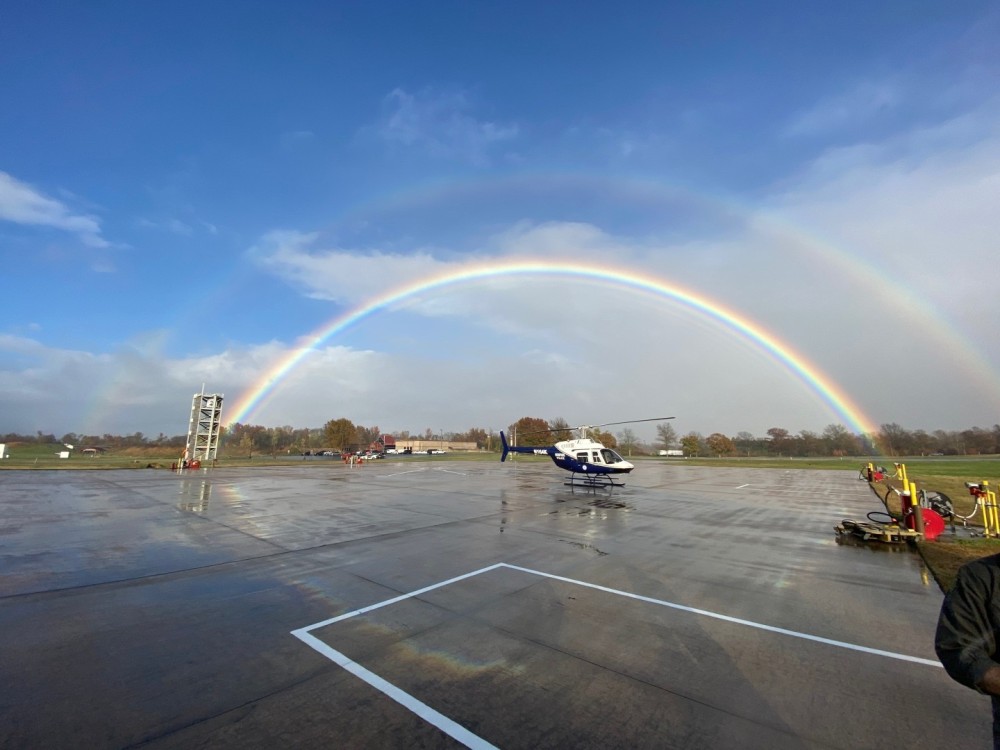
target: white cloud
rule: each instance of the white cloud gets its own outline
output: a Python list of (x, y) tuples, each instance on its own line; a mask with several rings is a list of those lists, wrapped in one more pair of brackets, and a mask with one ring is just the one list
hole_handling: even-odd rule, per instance
[[(234, 409), (239, 395), (249, 390), (267, 370), (293, 350), (276, 342), (245, 348), (233, 348), (205, 356), (173, 358), (163, 356), (155, 346), (125, 347), (116, 352), (100, 354), (49, 347), (34, 339), (0, 334), (0, 411), (4, 416), (4, 430), (31, 433), (38, 429), (55, 433), (128, 434), (135, 432), (181, 434), (187, 429), (191, 396), (205, 383), (209, 391), (225, 393), (227, 409)], [(298, 426), (316, 426), (317, 414), (340, 412), (345, 396), (364, 395), (382, 368), (375, 353), (331, 346), (309, 354), (285, 383), (292, 398), (282, 404), (291, 412), (279, 416)]]
[[(331, 316), (414, 283), (478, 264), (500, 266), (518, 259), (590, 264), (645, 275), (727, 306), (808, 360), (853, 398), (873, 420), (934, 429), (993, 424), (999, 407), (1000, 335), (991, 294), (999, 285), (1000, 130), (994, 101), (975, 110), (878, 140), (827, 150), (719, 233), (633, 239), (591, 222), (509, 222), (476, 247), (342, 247), (317, 234), (278, 230), (261, 237), (249, 254), (260, 266), (314, 299), (331, 301)], [(490, 277), (424, 291), (350, 332), (359, 349), (329, 341), (310, 352), (251, 417), (257, 424), (315, 426), (339, 416), (393, 430), (497, 428), (526, 415), (602, 422), (677, 413), (677, 430), (763, 433), (770, 427), (818, 430), (839, 419), (771, 354), (707, 312), (660, 295), (577, 277), (536, 275)], [(108, 355), (53, 350), (32, 339), (0, 336), (0, 412), (28, 430), (180, 432), (192, 394), (203, 383), (226, 394), (230, 406), (295, 349), (297, 334), (286, 339), (193, 357), (163, 358), (154, 347), (130, 347)], [(427, 146), (418, 124), (399, 125), (399, 142)], [(635, 200), (646, 211), (660, 210), (658, 203)], [(48, 414), (60, 424), (38, 424), (39, 414)], [(975, 341), (975, 350), (962, 349), (962, 335)], [(104, 408), (84, 412), (80, 405), (97, 402)], [(121, 411), (119, 393), (135, 406)]]
[(263, 267), (303, 290), (308, 296), (346, 304), (358, 304), (403, 283), (444, 271), (450, 265), (420, 250), (408, 255), (334, 248), (317, 247), (318, 235), (290, 230), (275, 230), (265, 235), (249, 252), (250, 257)]
[(899, 105), (902, 99), (897, 82), (884, 81), (863, 81), (851, 89), (822, 99), (803, 111), (796, 114), (786, 126), (784, 131), (787, 135), (800, 136), (825, 135), (848, 127), (852, 128), (868, 123), (873, 119), (885, 115)]
[(90, 247), (105, 248), (111, 246), (101, 235), (101, 229), (99, 221), (91, 215), (73, 213), (66, 205), (59, 201), (48, 197), (27, 183), (22, 182), (5, 172), (0, 171), (0, 219), (23, 225), (44, 226), (76, 234), (82, 243)]
[[(476, 262), (498, 264), (517, 259), (594, 263), (650, 275), (732, 308), (809, 360), (854, 399), (876, 422), (894, 421), (914, 427), (953, 428), (997, 421), (1000, 337), (988, 292), (1000, 285), (1000, 212), (1000, 134), (989, 102), (978, 110), (864, 145), (827, 150), (794, 179), (786, 181), (720, 239), (701, 235), (665, 242), (651, 238), (637, 241), (582, 222), (517, 223), (489, 238), (474, 255), (433, 248), (415, 248), (412, 255), (345, 248), (322, 251), (319, 237), (293, 234), (274, 246), (269, 266), (313, 295), (352, 304), (377, 297), (387, 289)], [(447, 288), (411, 301), (405, 312), (436, 321), (435, 349), (449, 340), (447, 325), (491, 331), (499, 351), (518, 358), (512, 393), (542, 392), (553, 410), (571, 418), (583, 408), (568, 395), (608, 391), (628, 396), (616, 402), (615, 410), (664, 389), (706, 421), (690, 429), (760, 432), (772, 425), (819, 430), (834, 419), (788, 373), (747, 340), (721, 333), (720, 323), (676, 304), (577, 280), (501, 277)], [(453, 384), (462, 401), (476, 402), (482, 376), (472, 374), (476, 390)], [(462, 343), (451, 343), (451, 362), (462, 369)], [(974, 350), (962, 344), (962, 335), (974, 340)], [(551, 387), (546, 379), (562, 382), (563, 390)], [(548, 359), (527, 355), (547, 351)]]
[[(800, 179), (773, 199), (772, 206), (782, 214), (808, 226), (871, 266), (872, 275), (883, 279), (885, 286), (904, 285), (919, 299), (956, 317), (971, 309), (966, 289), (994, 287), (1000, 282), (1000, 269), (995, 262), (1000, 250), (1000, 127), (976, 133), (964, 117), (933, 128), (922, 129), (877, 145), (829, 150), (801, 175)], [(954, 292), (941, 295), (943, 279), (954, 281)]]
[(519, 130), (517, 124), (501, 124), (476, 118), (469, 113), (473, 106), (464, 92), (447, 93), (428, 89), (414, 95), (398, 88), (388, 94), (383, 101), (384, 114), (377, 131), (386, 142), (410, 148), (421, 149), (431, 156), (458, 159), (481, 165), (489, 164), (489, 152), (497, 144), (512, 140), (518, 136)]

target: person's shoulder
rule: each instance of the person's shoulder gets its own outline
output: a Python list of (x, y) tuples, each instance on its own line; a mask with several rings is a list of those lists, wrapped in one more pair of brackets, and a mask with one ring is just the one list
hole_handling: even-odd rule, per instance
[(958, 572), (959, 575), (978, 577), (995, 577), (1000, 576), (1000, 553), (965, 562), (960, 568)]

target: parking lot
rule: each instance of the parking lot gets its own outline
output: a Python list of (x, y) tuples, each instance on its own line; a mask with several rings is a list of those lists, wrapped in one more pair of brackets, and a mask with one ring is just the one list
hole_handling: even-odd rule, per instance
[(839, 520), (878, 509), (877, 500), (855, 472), (698, 468), (668, 459), (641, 461), (624, 488), (589, 493), (563, 486), (564, 475), (546, 461), (398, 461), (391, 458), (352, 469), (338, 461), (253, 469), (0, 472), (0, 618), (2, 663), (0, 745), (7, 747), (166, 747), (851, 748), (990, 746), (989, 700), (951, 682), (933, 656), (932, 637), (942, 594), (910, 551), (839, 544), (832, 530)]

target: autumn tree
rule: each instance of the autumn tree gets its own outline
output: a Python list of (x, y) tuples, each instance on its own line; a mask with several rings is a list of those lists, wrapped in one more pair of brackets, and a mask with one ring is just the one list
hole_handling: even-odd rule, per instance
[(716, 432), (711, 434), (705, 441), (710, 451), (718, 457), (732, 453), (735, 448), (733, 441), (724, 434)]
[(699, 456), (702, 452), (702, 446), (703, 440), (701, 435), (696, 432), (691, 432), (680, 439), (681, 446), (687, 456)]
[(512, 440), (516, 439), (517, 445), (526, 446), (546, 446), (551, 444), (552, 437), (550, 433), (550, 425), (545, 419), (531, 417), (523, 417), (508, 428)]
[(470, 442), (475, 442), (478, 447), (486, 447), (488, 440), (488, 435), (487, 430), (480, 428), (470, 428), (464, 435), (458, 436), (455, 439)]
[(347, 418), (342, 418), (328, 421), (324, 426), (324, 436), (328, 449), (343, 451), (349, 449), (352, 445), (355, 439), (356, 429), (355, 425)]
[(618, 448), (618, 441), (614, 434), (609, 431), (603, 431), (595, 427), (589, 430), (589, 437), (593, 440), (601, 443), (606, 447), (613, 449)]
[(245, 453), (251, 456), (254, 450), (263, 450), (271, 447), (267, 428), (261, 425), (250, 425), (238, 423), (233, 423), (228, 427), (225, 439), (226, 444), (238, 446), (241, 453)]
[(573, 439), (573, 430), (565, 419), (561, 417), (557, 417), (551, 421), (550, 426), (552, 430), (551, 438), (552, 442), (558, 442)]

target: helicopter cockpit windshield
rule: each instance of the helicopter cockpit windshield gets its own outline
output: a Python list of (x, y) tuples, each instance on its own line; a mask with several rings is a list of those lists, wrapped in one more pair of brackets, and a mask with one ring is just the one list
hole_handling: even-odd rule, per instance
[(622, 462), (623, 458), (611, 449), (603, 448), (601, 452), (603, 459), (606, 464), (612, 464)]

